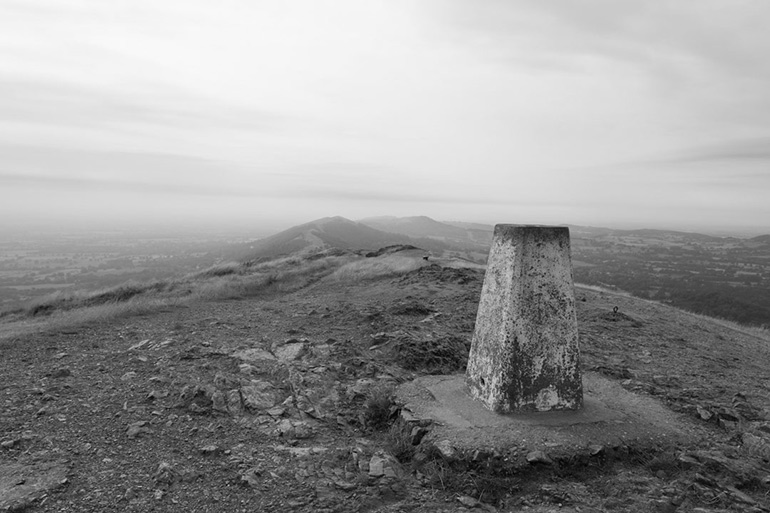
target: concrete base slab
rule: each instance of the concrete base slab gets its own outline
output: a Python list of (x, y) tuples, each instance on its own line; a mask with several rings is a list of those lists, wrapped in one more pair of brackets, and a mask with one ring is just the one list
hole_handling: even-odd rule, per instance
[(499, 414), (487, 409), (481, 402), (471, 398), (463, 375), (425, 376), (400, 386), (396, 393), (397, 399), (403, 406), (405, 416), (411, 416), (413, 420), (430, 420), (433, 426), (430, 437), (435, 440), (446, 440), (457, 449), (511, 448), (518, 447), (531, 451), (540, 450), (554, 456), (596, 451), (598, 446), (607, 447), (629, 446), (640, 449), (687, 443), (700, 438), (701, 430), (696, 424), (669, 410), (653, 399), (628, 392), (618, 384), (594, 373), (585, 373), (583, 377), (584, 407), (576, 411), (516, 413)]

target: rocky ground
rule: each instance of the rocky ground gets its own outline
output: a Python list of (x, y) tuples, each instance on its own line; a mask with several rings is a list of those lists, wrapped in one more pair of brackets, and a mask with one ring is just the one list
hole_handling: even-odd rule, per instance
[(463, 372), (484, 271), (427, 266), (406, 275), (356, 283), (323, 281), (300, 291), (252, 299), (198, 303), (105, 324), (42, 332), (0, 340), (0, 511), (466, 511), (599, 512), (610, 511), (770, 511), (770, 421), (770, 351), (762, 338), (653, 303), (594, 290), (576, 289), (583, 366), (618, 380), (627, 390), (654, 397), (694, 423), (702, 423), (708, 436), (693, 447), (667, 447), (642, 451), (620, 441), (615, 447), (597, 447), (592, 459), (549, 459), (548, 455), (512, 454), (504, 447), (479, 448), (474, 454), (462, 454), (432, 438), (430, 426), (411, 425), (389, 399), (393, 387), (421, 374)]

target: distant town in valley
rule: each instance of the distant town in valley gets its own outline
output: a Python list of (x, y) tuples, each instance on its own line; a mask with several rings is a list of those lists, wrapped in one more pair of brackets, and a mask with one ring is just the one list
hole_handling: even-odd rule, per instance
[[(179, 277), (220, 263), (253, 259), (263, 260), (305, 249), (309, 241), (346, 250), (374, 250), (393, 244), (411, 244), (431, 255), (447, 254), (476, 265), (485, 263), (493, 229), (491, 225), (439, 222), (426, 217), (377, 217), (354, 222), (341, 218), (328, 218), (296, 227), (271, 236), (257, 235), (183, 234), (164, 236), (146, 233), (103, 232), (95, 233), (18, 233), (3, 237), (0, 243), (0, 312), (13, 311), (49, 294), (99, 290), (130, 282), (145, 282)], [(725, 237), (665, 230), (632, 230), (571, 226), (574, 278), (577, 283), (624, 291), (638, 297), (657, 301), (698, 313), (747, 325), (770, 327), (770, 235), (750, 237)]]

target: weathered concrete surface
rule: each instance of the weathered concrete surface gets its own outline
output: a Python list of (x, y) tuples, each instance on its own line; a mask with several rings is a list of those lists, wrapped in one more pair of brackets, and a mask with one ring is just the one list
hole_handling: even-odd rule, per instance
[(575, 410), (582, 406), (583, 394), (579, 362), (578, 336), (568, 228), (498, 224), (495, 229), (479, 305), (467, 370), (467, 382), (471, 395), (496, 412)]
[(586, 373), (584, 377), (584, 408), (572, 411), (530, 412), (499, 414), (491, 411), (470, 396), (463, 375), (424, 376), (402, 385), (396, 391), (397, 401), (402, 404), (406, 418), (431, 422), (432, 426), (429, 439), (450, 445), (457, 450), (471, 451), (495, 447), (519, 448), (527, 452), (540, 450), (551, 456), (569, 457), (620, 445), (637, 448), (665, 447), (674, 443), (687, 443), (704, 437), (700, 427), (666, 408), (652, 398), (637, 395), (623, 389), (619, 384), (594, 373)]

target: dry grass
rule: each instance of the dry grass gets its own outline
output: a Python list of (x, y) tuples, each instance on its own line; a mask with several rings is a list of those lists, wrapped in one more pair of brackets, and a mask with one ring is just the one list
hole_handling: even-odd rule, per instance
[(418, 448), (412, 443), (412, 431), (415, 427), (404, 421), (399, 417), (390, 426), (386, 435), (385, 441), (386, 447), (389, 453), (402, 463), (410, 463), (417, 452)]
[(310, 285), (327, 276), (350, 261), (351, 256), (333, 256), (320, 254), (305, 258), (291, 257), (258, 264), (233, 262), (217, 265), (175, 280), (144, 283), (129, 282), (118, 286), (94, 292), (56, 292), (35, 300), (23, 308), (1, 313), (4, 322), (0, 323), (0, 338), (13, 337), (36, 331), (51, 329), (61, 329), (85, 324), (104, 322), (118, 318), (145, 314), (195, 301), (237, 299), (295, 291)]
[(25, 308), (15, 311), (30, 317), (46, 316), (56, 312), (79, 309), (104, 305), (112, 305), (126, 302), (137, 296), (153, 293), (158, 293), (171, 288), (168, 282), (155, 281), (146, 283), (139, 283), (131, 281), (121, 285), (89, 293), (83, 292), (64, 292), (58, 291), (36, 299), (28, 304)]
[(12, 338), (35, 332), (64, 330), (82, 325), (104, 323), (121, 318), (155, 313), (159, 311), (184, 305), (188, 300), (187, 298), (167, 297), (136, 297), (124, 302), (114, 303), (106, 303), (94, 306), (82, 306), (78, 308), (56, 310), (45, 316), (30, 317), (24, 316), (12, 318), (0, 324), (0, 340)]
[(425, 265), (425, 262), (421, 259), (398, 255), (388, 255), (380, 257), (359, 259), (345, 264), (331, 274), (330, 279), (337, 281), (355, 281), (368, 280), (403, 274), (416, 270)]
[[(339, 282), (369, 280), (409, 273), (427, 264), (420, 258), (396, 254), (373, 258), (364, 258), (346, 254), (320, 254), (285, 257), (262, 263), (242, 262), (223, 263), (183, 277), (177, 280), (142, 283), (132, 282), (90, 293), (58, 291), (35, 300), (23, 308), (1, 312), (0, 338), (51, 327), (55, 329), (151, 312), (192, 301), (237, 299), (295, 291), (326, 278)], [(759, 327), (744, 326), (734, 322), (684, 311), (685, 314), (716, 323), (745, 334), (770, 341), (770, 330)], [(627, 292), (576, 283), (577, 288), (630, 297)]]
[(197, 280), (216, 277), (226, 276), (236, 274), (242, 274), (244, 270), (247, 266), (244, 263), (234, 262), (217, 264), (207, 269), (197, 272), (189, 274), (185, 277), (185, 280)]
[(104, 322), (119, 318), (155, 313), (161, 310), (182, 305), (187, 301), (183, 298), (168, 297), (164, 298), (156, 297), (141, 297), (118, 303), (111, 303), (81, 308), (66, 312), (61, 312), (51, 317), (49, 323), (51, 327), (59, 329), (75, 325), (79, 325)]
[(196, 299), (207, 300), (237, 299), (256, 296), (262, 294), (266, 294), (272, 291), (278, 279), (276, 275), (272, 274), (255, 274), (246, 276), (230, 275), (215, 277), (195, 284), (193, 295)]

